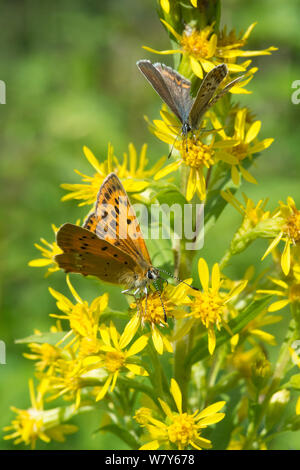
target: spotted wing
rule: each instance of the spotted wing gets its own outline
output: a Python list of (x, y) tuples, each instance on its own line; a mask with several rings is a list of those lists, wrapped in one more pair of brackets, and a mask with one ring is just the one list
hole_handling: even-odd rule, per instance
[(104, 281), (113, 283), (130, 285), (135, 275), (141, 274), (141, 270), (132, 257), (131, 257), (106, 241), (97, 237), (95, 233), (79, 226), (67, 223), (60, 228), (57, 233), (57, 244), (63, 251), (63, 253), (55, 256), (55, 260), (61, 268), (67, 272), (71, 272), (95, 276)]
[[(213, 102), (212, 99), (219, 86), (226, 76), (228, 72), (226, 64), (222, 64), (215, 67), (209, 72), (207, 74), (203, 80), (197, 94), (189, 115), (189, 122), (192, 129), (197, 129), (202, 119), (204, 114), (217, 100)], [(223, 96), (228, 90), (221, 95)], [(222, 97), (220, 95), (218, 99)]]
[(84, 228), (88, 229), (96, 234), (98, 238), (106, 241), (111, 245), (117, 248), (134, 259), (137, 264), (144, 268), (148, 265), (151, 265), (151, 261), (140, 227), (136, 215), (125, 190), (116, 174), (111, 173), (103, 182), (98, 194), (95, 212), (90, 215), (84, 224)]

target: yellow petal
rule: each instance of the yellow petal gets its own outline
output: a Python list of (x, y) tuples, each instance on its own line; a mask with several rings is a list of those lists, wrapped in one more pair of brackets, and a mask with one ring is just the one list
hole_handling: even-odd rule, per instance
[(212, 289), (214, 292), (218, 292), (220, 285), (220, 271), (218, 263), (215, 263), (212, 270), (212, 277), (211, 281)]
[(170, 32), (171, 32), (178, 42), (182, 41), (181, 40), (181, 37), (175, 30), (172, 26), (167, 23), (164, 19), (160, 19), (161, 21)]
[(231, 177), (234, 184), (238, 186), (240, 181), (240, 178), (239, 173), (236, 166), (233, 165), (231, 168)]
[(70, 290), (74, 298), (77, 302), (82, 304), (83, 302), (82, 300), (72, 285), (69, 278), (69, 275), (67, 275), (66, 278), (67, 283)]
[(35, 259), (28, 262), (28, 266), (35, 267), (43, 267), (51, 264), (55, 261), (51, 259), (39, 258), (41, 259)]
[(101, 174), (102, 174), (102, 170), (100, 164), (100, 163), (89, 148), (85, 146), (84, 145), (83, 150), (85, 156), (89, 162), (95, 169), (95, 170)]
[(261, 261), (264, 260), (267, 255), (277, 246), (281, 239), (283, 235), (281, 231), (277, 236), (271, 243), (261, 259)]
[(163, 342), (160, 334), (156, 327), (155, 326), (152, 332), (152, 338), (154, 346), (157, 352), (161, 355), (163, 354)]
[(136, 354), (143, 350), (146, 346), (148, 341), (148, 337), (144, 335), (142, 336), (136, 340), (127, 352), (126, 355), (128, 357)]
[(102, 399), (105, 396), (112, 381), (113, 377), (111, 374), (106, 381), (104, 385), (101, 389), (101, 390), (96, 397), (96, 401), (98, 401)]
[(205, 425), (205, 426), (213, 424), (218, 422), (222, 420), (225, 416), (225, 414), (223, 413), (216, 413), (216, 414), (209, 416), (205, 417), (200, 423), (201, 425)]
[(167, 166), (158, 172), (154, 177), (155, 180), (161, 179), (162, 178), (170, 173), (175, 171), (179, 168), (182, 163), (182, 160), (179, 160)]
[(157, 450), (159, 447), (159, 442), (156, 440), (150, 442), (146, 444), (145, 444), (138, 449), (140, 450)]
[(256, 138), (260, 130), (261, 126), (261, 121), (255, 121), (250, 127), (247, 132), (246, 135), (245, 139), (245, 143), (249, 143)]
[(213, 326), (208, 328), (208, 349), (210, 354), (212, 355), (215, 349), (216, 343), (216, 339), (214, 327)]
[(190, 201), (193, 197), (196, 191), (197, 175), (196, 169), (195, 168), (191, 168), (189, 174), (186, 191), (186, 197), (187, 201)]
[(152, 52), (156, 54), (165, 55), (180, 53), (182, 54), (182, 50), (178, 49), (179, 50), (174, 49), (161, 51), (156, 50), (152, 48), (146, 46), (142, 46), (143, 48), (144, 49), (150, 52)]
[(138, 313), (137, 312), (127, 324), (121, 336), (119, 343), (120, 348), (122, 349), (126, 347), (130, 342), (136, 333), (139, 327), (140, 323), (140, 317)]
[(165, 13), (169, 14), (170, 10), (170, 5), (169, 0), (160, 0), (160, 3), (162, 8), (165, 12)]
[(171, 381), (171, 386), (170, 390), (176, 404), (179, 413), (182, 413), (182, 395), (178, 384), (175, 379), (172, 378)]
[[(216, 34), (213, 34), (210, 39), (209, 41), (207, 55), (208, 57), (212, 57), (215, 53), (218, 39)], [(206, 72), (210, 71), (214, 66), (214, 64), (210, 63), (212, 64), (212, 68), (209, 70), (205, 69)]]
[(285, 299), (283, 300), (277, 301), (273, 303), (268, 307), (268, 311), (270, 312), (274, 312), (279, 310), (283, 308), (291, 302), (287, 299)]
[(254, 153), (262, 152), (261, 151), (267, 148), (273, 143), (274, 139), (272, 138), (268, 138), (256, 144), (251, 147), (251, 151), (252, 155)]
[(204, 417), (209, 416), (216, 413), (221, 409), (223, 408), (226, 403), (226, 401), (219, 401), (207, 407), (200, 412), (197, 416), (197, 420)]
[(296, 404), (296, 414), (299, 415), (300, 415), (300, 397), (299, 397)]
[(209, 273), (208, 266), (204, 258), (200, 258), (198, 262), (198, 271), (201, 284), (204, 290), (207, 291), (209, 286)]
[(283, 271), (285, 275), (289, 275), (288, 274), (290, 270), (290, 263), (291, 259), (290, 254), (290, 241), (288, 240), (287, 239), (284, 250), (281, 257), (281, 266)]
[(135, 375), (147, 376), (149, 375), (147, 371), (142, 367), (135, 364), (131, 364), (127, 363), (129, 364), (125, 364), (125, 366), (129, 371)]
[(190, 61), (191, 67), (193, 71), (196, 76), (202, 79), (203, 77), (203, 70), (201, 66), (197, 60), (194, 57), (190, 56)]

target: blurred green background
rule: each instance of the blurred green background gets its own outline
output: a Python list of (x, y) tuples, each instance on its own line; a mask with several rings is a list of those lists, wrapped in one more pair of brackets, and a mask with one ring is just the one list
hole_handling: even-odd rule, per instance
[[(52, 323), (48, 314), (56, 311), (55, 303), (48, 291), (49, 285), (69, 296), (62, 272), (45, 279), (44, 269), (27, 267), (28, 261), (39, 256), (33, 245), (41, 237), (53, 241), (52, 223), (59, 224), (85, 217), (88, 208), (78, 208), (75, 202), (60, 203), (60, 199), (65, 192), (58, 186), (63, 182), (80, 182), (73, 169), (92, 175), (92, 170), (83, 156), (82, 148), (85, 144), (103, 161), (106, 157), (108, 141), (113, 144), (117, 156), (121, 157), (130, 141), (139, 149), (144, 142), (149, 143), (148, 156), (152, 163), (167, 152), (166, 146), (149, 134), (143, 116), (158, 117), (161, 102), (137, 70), (135, 63), (139, 58), (160, 59), (141, 49), (142, 44), (161, 49), (169, 48), (168, 38), (156, 15), (154, 0), (101, 0), (68, 0), (54, 1), (20, 0), (15, 2), (1, 1), (1, 18), (0, 79), (5, 81), (7, 88), (7, 104), (0, 106), (1, 150), (0, 170), (1, 188), (1, 317), (0, 338), (7, 344), (7, 365), (0, 365), (0, 428), (8, 424), (14, 415), (8, 407), (13, 404), (22, 409), (29, 405), (28, 380), (33, 374), (33, 363), (21, 356), (27, 347), (14, 344), (14, 340), (32, 334), (34, 328), (47, 331)], [(300, 167), (299, 106), (291, 104), (292, 82), (300, 78), (300, 52), (299, 1), (261, 0), (227, 0), (222, 7), (222, 23), (238, 31), (246, 29), (251, 22), (259, 21), (246, 48), (260, 49), (273, 45), (280, 49), (272, 55), (252, 59), (259, 70), (248, 87), (254, 94), (235, 98), (249, 106), (263, 123), (260, 138), (275, 137), (275, 142), (258, 160), (253, 173), (259, 182), (258, 186), (247, 184), (242, 189), (256, 201), (269, 196), (271, 208), (291, 194), (300, 205), (299, 174)], [(95, 413), (72, 420), (81, 428), (62, 445), (51, 443), (47, 448), (80, 449), (122, 449), (123, 443), (110, 435), (90, 435), (99, 425), (99, 417)], [(239, 215), (229, 207), (217, 222), (223, 236), (217, 228), (210, 231), (201, 254), (212, 264), (220, 259), (240, 220)], [(256, 260), (257, 272), (268, 264), (269, 260), (259, 261), (267, 245), (266, 240), (256, 243), (234, 260), (226, 272), (235, 277), (241, 276), (249, 264)], [(94, 282), (74, 276), (72, 281), (82, 297), (90, 299), (108, 289)], [(273, 448), (299, 448), (299, 433), (284, 436), (272, 444)], [(125, 305), (119, 289), (108, 288), (118, 293), (110, 303), (114, 307)], [(285, 332), (284, 323), (280, 327), (267, 330), (275, 331), (280, 342)], [(0, 449), (13, 449), (13, 443), (0, 439)], [(172, 66), (172, 58), (166, 57), (164, 61)], [(47, 447), (39, 442), (38, 449)], [(272, 348), (271, 357), (277, 352)]]

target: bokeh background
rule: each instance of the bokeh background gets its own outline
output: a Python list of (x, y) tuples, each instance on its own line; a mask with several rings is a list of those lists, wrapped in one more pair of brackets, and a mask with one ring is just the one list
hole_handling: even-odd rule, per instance
[[(52, 323), (48, 314), (56, 311), (55, 303), (48, 291), (49, 285), (69, 296), (62, 272), (45, 279), (43, 268), (27, 267), (28, 260), (39, 256), (33, 245), (41, 237), (53, 241), (52, 222), (57, 225), (85, 217), (87, 208), (78, 208), (75, 202), (59, 202), (65, 192), (58, 186), (63, 182), (79, 182), (79, 177), (73, 172), (74, 168), (91, 175), (93, 171), (83, 156), (82, 147), (86, 144), (101, 160), (106, 158), (108, 141), (114, 145), (116, 155), (121, 157), (131, 141), (139, 148), (145, 142), (149, 143), (148, 157), (153, 162), (167, 152), (166, 145), (157, 141), (148, 131), (143, 115), (157, 119), (160, 106), (159, 99), (137, 70), (135, 63), (139, 58), (160, 59), (140, 48), (145, 44), (162, 50), (169, 47), (168, 38), (157, 17), (154, 0), (101, 0), (63, 0), (59, 2), (31, 0), (1, 1), (0, 29), (1, 33), (0, 64), (0, 79), (7, 83), (7, 104), (0, 106), (1, 151), (0, 168), (1, 190), (1, 260), (0, 264), (1, 298), (0, 339), (7, 343), (7, 365), (0, 365), (0, 428), (9, 423), (13, 415), (8, 406), (13, 404), (21, 409), (29, 406), (28, 381), (33, 372), (33, 364), (21, 356), (27, 347), (13, 342), (32, 333), (34, 328), (47, 331)], [(298, 0), (269, 0), (261, 1), (225, 0), (222, 11), (222, 23), (238, 31), (246, 29), (251, 22), (258, 21), (248, 44), (248, 49), (260, 49), (273, 45), (280, 49), (272, 55), (252, 59), (259, 70), (248, 87), (253, 91), (252, 95), (237, 97), (242, 103), (249, 106), (263, 123), (260, 138), (275, 137), (275, 142), (258, 160), (253, 173), (259, 182), (258, 186), (245, 184), (242, 190), (257, 201), (268, 196), (270, 209), (291, 194), (300, 205), (299, 173), (300, 165), (299, 147), (300, 143), (299, 123), (300, 107), (291, 103), (292, 82), (300, 78), (300, 33)], [(94, 413), (71, 420), (81, 428), (62, 445), (52, 444), (46, 448), (81, 449), (122, 449), (125, 445), (112, 435), (91, 434), (99, 427), (100, 417)], [(223, 227), (221, 233), (217, 228), (210, 231), (201, 254), (211, 264), (220, 259), (241, 218), (231, 207), (222, 214), (218, 224)], [(235, 277), (241, 276), (249, 264), (255, 264), (258, 273), (262, 268), (260, 258), (267, 246), (267, 240), (257, 241), (225, 271)], [(107, 288), (76, 276), (73, 283), (83, 298), (90, 299)], [(298, 434), (285, 434), (271, 445), (276, 449), (300, 448)], [(285, 322), (268, 330), (276, 333), (279, 343), (284, 338)], [(118, 308), (125, 305), (119, 290), (108, 289), (117, 293), (112, 300), (112, 306)], [(14, 449), (13, 443), (0, 439), (0, 449)], [(276, 347), (269, 350), (270, 358), (276, 357)], [(165, 57), (165, 62), (172, 66), (172, 58)], [(39, 443), (37, 448), (44, 449), (44, 445)]]

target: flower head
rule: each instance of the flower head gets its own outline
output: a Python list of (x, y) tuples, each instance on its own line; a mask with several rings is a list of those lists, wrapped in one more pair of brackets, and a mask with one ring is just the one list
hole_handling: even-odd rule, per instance
[[(55, 260), (55, 256), (62, 253), (62, 250), (58, 246), (56, 242), (48, 243), (44, 238), (40, 238), (42, 245), (36, 244), (34, 245), (41, 253), (43, 257), (29, 261), (28, 265), (32, 267), (40, 267), (49, 266), (47, 270), (46, 275), (47, 276), (60, 269), (58, 265)], [(55, 235), (58, 230), (58, 228), (52, 224), (52, 228)]]
[(80, 200), (79, 206), (94, 204), (96, 200), (99, 189), (105, 177), (113, 171), (118, 175), (122, 182), (126, 191), (132, 193), (138, 193), (147, 188), (150, 184), (148, 178), (152, 176), (158, 171), (165, 161), (164, 157), (157, 162), (152, 168), (147, 170), (146, 167), (148, 162), (146, 157), (147, 145), (143, 145), (139, 157), (137, 156), (137, 152), (133, 144), (129, 143), (129, 153), (124, 153), (122, 163), (120, 163), (114, 153), (113, 147), (109, 143), (107, 159), (101, 163), (95, 156), (90, 149), (84, 146), (83, 150), (85, 156), (89, 162), (96, 171), (92, 176), (85, 175), (76, 170), (74, 171), (81, 176), (83, 183), (75, 184), (62, 184), (61, 188), (71, 191), (61, 199), (64, 201), (72, 199)]
[[(204, 200), (206, 196), (206, 182), (205, 178), (208, 169), (215, 165), (218, 161), (222, 160), (228, 162), (228, 155), (223, 149), (228, 147), (229, 142), (226, 142), (224, 146), (222, 141), (216, 142), (214, 136), (204, 131), (203, 135), (205, 138), (201, 140), (201, 130), (199, 136), (190, 135), (186, 136), (178, 134), (178, 123), (172, 115), (166, 111), (161, 111), (162, 121), (156, 120), (150, 125), (150, 129), (160, 140), (174, 146), (180, 156), (172, 163), (159, 170), (154, 177), (155, 180), (159, 180), (178, 169), (182, 166), (186, 166), (189, 170), (189, 174), (186, 189), (186, 198), (189, 202), (197, 192), (200, 200)], [(234, 140), (231, 145), (235, 144)]]
[(101, 315), (106, 309), (108, 305), (108, 294), (104, 294), (94, 299), (90, 305), (89, 305), (87, 301), (83, 301), (72, 285), (68, 275), (67, 278), (67, 284), (76, 302), (72, 303), (67, 297), (51, 288), (49, 288), (50, 293), (57, 301), (57, 306), (64, 314), (51, 314), (52, 317), (62, 319), (67, 319), (69, 322), (71, 330), (75, 333), (77, 339), (82, 339), (85, 345), (88, 345), (88, 338), (90, 341), (95, 340), (93, 343), (89, 342), (89, 348), (87, 352), (90, 354), (93, 349), (91, 349), (92, 344), (98, 349), (97, 335), (99, 324), (99, 320)]
[(215, 129), (223, 140), (235, 141), (234, 145), (229, 146), (225, 149), (229, 157), (227, 163), (231, 165), (231, 177), (234, 184), (239, 185), (240, 179), (240, 173), (246, 181), (253, 183), (257, 183), (254, 177), (244, 168), (243, 164), (247, 158), (251, 160), (253, 155), (269, 147), (275, 139), (271, 138), (267, 138), (261, 141), (258, 141), (257, 137), (261, 127), (261, 121), (248, 122), (248, 112), (247, 108), (243, 108), (236, 111), (234, 125), (234, 132), (232, 136), (228, 136), (223, 128), (222, 124), (214, 113), (210, 111), (210, 119)]
[(34, 390), (33, 381), (29, 380), (29, 386), (31, 402), (31, 407), (26, 410), (19, 409), (15, 407), (11, 408), (17, 415), (10, 426), (5, 426), (4, 431), (13, 431), (12, 434), (5, 435), (4, 439), (14, 439), (14, 444), (19, 444), (22, 442), (26, 445), (30, 445), (34, 448), (38, 439), (48, 443), (53, 439), (59, 442), (64, 442), (65, 438), (65, 434), (70, 434), (77, 431), (77, 426), (66, 424), (61, 424), (62, 413), (60, 408), (54, 409), (48, 411), (44, 410), (44, 406), (43, 399), (47, 389), (47, 380), (42, 381), (39, 386), (37, 396)]
[[(173, 352), (173, 348), (163, 328), (169, 325), (165, 322), (165, 317), (170, 318), (174, 317), (179, 318), (185, 316), (187, 312), (183, 309), (191, 302), (187, 294), (190, 289), (186, 284), (190, 283), (191, 279), (187, 279), (184, 283), (174, 286), (169, 285), (165, 287), (162, 293), (150, 291), (146, 298), (143, 298), (139, 304), (135, 315), (129, 323), (136, 332), (141, 323), (143, 327), (147, 325), (149, 326), (154, 347), (159, 354), (163, 354), (164, 350), (169, 352)], [(135, 308), (137, 304), (132, 304), (130, 307)]]
[[(234, 30), (227, 34), (226, 29), (217, 35), (214, 31), (214, 24), (209, 25), (199, 30), (187, 25), (182, 34), (180, 34), (168, 23), (162, 19), (161, 20), (164, 25), (173, 36), (180, 48), (175, 49), (159, 51), (144, 46), (145, 49), (155, 53), (164, 55), (180, 53), (183, 57), (183, 62), (188, 62), (194, 74), (203, 79), (203, 72), (208, 72), (217, 65), (225, 62), (230, 72), (238, 72), (245, 71), (245, 66), (236, 63), (236, 58), (264, 55), (269, 55), (278, 48), (270, 47), (264, 50), (258, 51), (246, 51), (242, 50), (246, 43), (256, 23), (250, 25), (246, 32), (237, 37)], [(237, 84), (236, 88), (241, 87), (241, 84)], [(238, 92), (232, 89), (231, 92)]]
[(165, 416), (164, 422), (153, 417), (151, 412), (147, 413), (143, 412), (143, 421), (141, 424), (146, 428), (152, 439), (150, 442), (142, 446), (140, 450), (154, 450), (159, 448), (166, 449), (176, 449), (180, 450), (187, 449), (191, 447), (200, 450), (202, 447), (206, 449), (211, 447), (211, 442), (201, 436), (201, 431), (209, 425), (219, 422), (224, 418), (225, 414), (217, 412), (225, 405), (225, 401), (221, 401), (207, 407), (200, 412), (198, 410), (191, 414), (183, 411), (182, 406), (182, 396), (180, 388), (175, 380), (171, 378), (171, 384), (170, 391), (176, 405), (176, 411), (172, 411), (166, 402), (160, 399), (159, 400)]
[(226, 318), (228, 315), (229, 301), (238, 295), (247, 286), (247, 280), (244, 280), (235, 286), (228, 292), (224, 292), (222, 289), (222, 283), (219, 266), (216, 262), (213, 267), (210, 280), (209, 272), (207, 264), (203, 258), (200, 258), (198, 264), (199, 277), (202, 285), (202, 290), (193, 292), (194, 299), (190, 307), (192, 312), (188, 315), (191, 317), (191, 326), (196, 321), (200, 321), (203, 326), (207, 329), (208, 335), (208, 347), (210, 354), (213, 354), (216, 344), (215, 328), (220, 331), (221, 326), (228, 328), (226, 324)]
[(294, 199), (291, 197), (287, 197), (287, 205), (280, 201), (279, 207), (275, 212), (273, 216), (280, 224), (281, 228), (280, 232), (273, 240), (264, 254), (262, 260), (271, 252), (275, 249), (282, 239), (285, 243), (284, 249), (281, 256), (281, 266), (285, 275), (288, 275), (291, 267), (291, 247), (300, 243), (300, 210), (297, 209)]
[(148, 337), (144, 335), (140, 336), (127, 350), (128, 345), (132, 340), (136, 330), (131, 324), (127, 324), (121, 336), (111, 321), (109, 328), (102, 324), (99, 329), (102, 342), (99, 352), (97, 355), (87, 357), (83, 362), (86, 367), (91, 371), (101, 368), (105, 371), (106, 377), (104, 385), (97, 390), (96, 401), (101, 400), (105, 396), (109, 389), (113, 391), (118, 377), (121, 372), (126, 372), (132, 375), (136, 375), (147, 376), (148, 374), (144, 368), (138, 364), (134, 356), (142, 351), (146, 346), (148, 341)]

